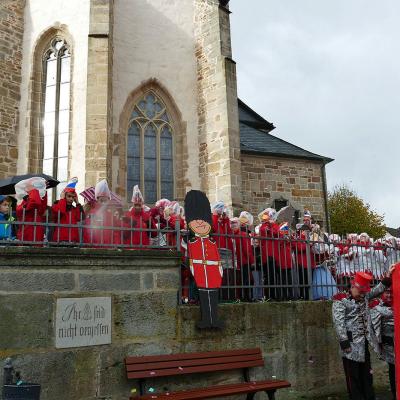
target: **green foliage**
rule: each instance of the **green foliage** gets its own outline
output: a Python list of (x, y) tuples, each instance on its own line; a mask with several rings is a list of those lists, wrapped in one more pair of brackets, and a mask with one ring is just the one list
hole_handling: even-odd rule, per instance
[(384, 222), (384, 216), (380, 215), (371, 209), (370, 205), (366, 203), (358, 196), (354, 190), (345, 185), (340, 186), (336, 186), (333, 191), (328, 193), (328, 205), (330, 217), (331, 231), (340, 235), (344, 235), (350, 233), (360, 233), (365, 232), (370, 236), (374, 238), (380, 238), (385, 235), (386, 230)]

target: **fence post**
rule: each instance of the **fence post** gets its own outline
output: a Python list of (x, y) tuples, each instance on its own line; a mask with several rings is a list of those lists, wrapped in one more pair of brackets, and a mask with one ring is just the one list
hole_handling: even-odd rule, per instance
[(14, 369), (13, 367), (11, 358), (6, 358), (5, 363), (3, 369), (4, 369), (3, 376), (3, 385), (9, 385), (13, 383), (13, 375)]
[(175, 222), (176, 241), (176, 249), (179, 253), (180, 249), (181, 240), (180, 229), (180, 221), (177, 219)]
[(311, 253), (310, 242), (309, 238), (307, 238), (306, 243), (306, 248), (307, 268), (307, 272), (309, 289), (309, 300), (313, 300), (313, 293), (312, 276), (312, 272)]

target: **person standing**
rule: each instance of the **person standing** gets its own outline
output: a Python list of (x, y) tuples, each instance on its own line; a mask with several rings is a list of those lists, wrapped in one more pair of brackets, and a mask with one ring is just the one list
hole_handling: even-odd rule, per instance
[(392, 394), (394, 400), (396, 399), (395, 361), (394, 350), (394, 323), (392, 293), (391, 287), (382, 294), (380, 299), (375, 299), (370, 302), (370, 316), (373, 332), (376, 338), (376, 343), (379, 346), (373, 346), (380, 359), (388, 363), (389, 370), (389, 380)]
[(89, 245), (91, 247), (111, 247), (121, 244), (121, 239), (122, 231), (120, 231), (121, 223), (114, 213), (110, 206), (111, 196), (107, 181), (103, 179), (96, 184), (95, 189), (95, 202), (89, 204), (86, 210), (85, 214), (83, 238), (85, 244)]
[(72, 178), (62, 192), (60, 200), (55, 201), (52, 207), (52, 216), (53, 222), (57, 225), (53, 231), (51, 242), (80, 243), (80, 238), (78, 226), (74, 227), (70, 226), (59, 226), (62, 225), (78, 225), (83, 220), (84, 216), (83, 209), (79, 202), (77, 193), (75, 189), (78, 182), (78, 178)]
[(279, 298), (277, 286), (279, 283), (277, 273), (279, 269), (279, 263), (280, 247), (279, 240), (281, 235), (279, 225), (275, 222), (276, 218), (276, 210), (272, 208), (267, 208), (261, 212), (258, 216), (261, 223), (259, 230), (260, 244), (260, 253), (262, 269), (261, 271), (264, 279), (261, 279), (270, 287), (267, 291), (269, 298), (276, 300)]
[(223, 280), (221, 294), (221, 298), (226, 301), (233, 301), (235, 298), (235, 289), (231, 286), (235, 286), (235, 280), (234, 257), (233, 247), (232, 230), (230, 224), (230, 220), (228, 216), (228, 210), (223, 201), (219, 201), (212, 206), (212, 228), (213, 236), (217, 244), (223, 269)]
[(123, 242), (128, 248), (135, 249), (148, 249), (150, 245), (150, 237), (157, 237), (157, 227), (154, 219), (151, 218), (151, 213), (145, 209), (144, 200), (143, 196), (137, 184), (133, 189), (132, 199), (133, 207), (127, 212), (123, 218), (123, 226), (128, 230), (124, 230), (123, 235)]
[(334, 325), (339, 341), (340, 349), (349, 397), (353, 400), (374, 400), (375, 398), (371, 369), (369, 348), (368, 344), (374, 345), (374, 338), (371, 332), (368, 311), (368, 302), (372, 299), (381, 295), (391, 284), (391, 274), (394, 268), (392, 267), (384, 279), (376, 286), (371, 290), (370, 286), (373, 279), (372, 275), (365, 272), (357, 272), (354, 278), (351, 282), (351, 287), (348, 292), (336, 294), (333, 298), (332, 315)]
[(249, 232), (250, 216), (252, 223), (252, 218), (251, 214), (243, 212), (239, 218), (231, 218), (231, 228), (234, 236), (233, 241), (235, 260), (236, 279), (235, 284), (236, 288), (235, 295), (236, 300), (251, 301), (250, 281), (251, 271), (255, 263), (253, 249)]
[(38, 177), (34, 177), (21, 181), (15, 185), (16, 193), (19, 198), (22, 197), (22, 202), (17, 207), (16, 212), (17, 220), (22, 222), (17, 231), (17, 239), (22, 242), (37, 242), (37, 245), (41, 245), (44, 239), (45, 233), (45, 215), (47, 208), (47, 184), (44, 178)]
[(13, 239), (12, 226), (11, 224), (14, 220), (10, 211), (10, 203), (7, 196), (0, 195), (0, 241), (5, 240), (9, 240)]

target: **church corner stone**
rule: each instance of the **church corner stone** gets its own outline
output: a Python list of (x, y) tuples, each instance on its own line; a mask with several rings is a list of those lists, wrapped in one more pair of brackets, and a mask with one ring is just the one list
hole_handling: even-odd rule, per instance
[(219, 8), (219, 1), (211, 1), (195, 0), (195, 38), (198, 80), (197, 88), (198, 92), (199, 144), (200, 149), (199, 158), (200, 165), (199, 170), (202, 181), (202, 189), (206, 191), (211, 202), (223, 200), (228, 204), (239, 208), (241, 204), (241, 194), (240, 189), (241, 175), (235, 165), (239, 160), (238, 153), (231, 149), (240, 149), (240, 143), (236, 80), (236, 73), (234, 65), (231, 61), (231, 46), (229, 16), (225, 9)]

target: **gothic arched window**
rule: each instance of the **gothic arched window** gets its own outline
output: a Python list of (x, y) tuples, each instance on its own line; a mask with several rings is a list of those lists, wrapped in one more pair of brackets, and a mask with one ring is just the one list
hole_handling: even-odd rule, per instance
[[(43, 102), (44, 106), (43, 111), (43, 145), (42, 149), (43, 159), (43, 173), (53, 176), (61, 182), (57, 189), (58, 195), (63, 189), (68, 178), (68, 161), (70, 122), (70, 91), (71, 69), (71, 57), (68, 44), (63, 39), (57, 38), (51, 42), (44, 55), (43, 64), (43, 89), (44, 97)], [(53, 201), (57, 193), (52, 193)]]
[(169, 114), (164, 103), (153, 91), (149, 91), (136, 103), (131, 114), (128, 128), (127, 151), (127, 187), (128, 199), (133, 187), (137, 183), (142, 190), (146, 203), (150, 204), (161, 198), (174, 199), (174, 179), (173, 156), (173, 131)]

